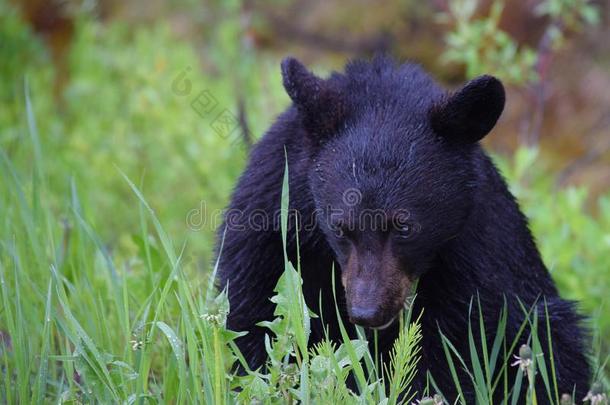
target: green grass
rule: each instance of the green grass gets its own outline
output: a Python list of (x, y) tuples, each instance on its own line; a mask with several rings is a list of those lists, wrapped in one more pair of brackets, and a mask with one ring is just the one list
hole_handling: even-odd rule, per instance
[[(248, 368), (233, 341), (240, 334), (226, 330), (226, 317), (230, 309), (225, 291), (217, 292), (213, 287), (215, 267), (206, 283), (201, 277), (189, 276), (191, 266), (183, 261), (184, 244), (176, 246), (138, 187), (117, 168), (116, 173), (132, 189), (134, 213), (139, 219), (141, 253), (139, 265), (119, 264), (87, 219), (74, 182), (67, 202), (65, 214), (60, 218), (48, 207), (46, 174), (40, 164), (44, 159), (30, 100), (26, 92), (26, 109), (31, 145), (34, 155), (32, 175), (25, 178), (2, 151), (2, 177), (6, 180), (3, 207), (6, 211), (0, 266), (2, 305), (0, 317), (4, 339), (2, 359), (3, 384), (0, 399), (7, 403), (33, 402), (224, 403), (259, 401), (265, 403), (374, 403), (395, 404), (439, 392), (431, 378), (428, 393), (414, 392), (410, 388), (419, 357), (421, 330), (417, 320), (411, 321), (411, 312), (405, 311), (404, 326), (386, 367), (379, 366), (375, 353), (370, 353), (362, 329), (358, 340), (350, 340), (342, 323), (343, 343), (339, 346), (326, 340), (308, 349), (310, 314), (301, 292), (300, 268), (295, 268), (288, 259), (272, 300), (277, 306), (274, 321), (262, 323), (276, 336), (266, 341), (269, 358), (268, 371), (252, 370), (242, 377), (231, 372), (236, 362)], [(528, 403), (535, 404), (534, 380), (543, 378), (549, 398), (558, 402), (559, 395), (554, 384), (555, 366), (538, 359), (542, 346), (536, 335), (538, 322), (530, 310), (523, 308), (526, 317), (521, 332), (529, 325), (532, 365), (519, 373), (515, 387), (502, 386), (516, 342), (505, 341), (505, 314), (501, 314), (495, 339), (490, 352), (485, 339), (476, 342), (473, 327), (479, 327), (479, 337), (487, 335), (481, 318), (478, 325), (469, 325), (470, 360), (466, 362), (447, 339), (443, 338), (448, 365), (455, 376), (457, 366), (468, 369), (480, 404), (492, 402), (493, 393), (499, 390), (515, 405), (522, 383), (528, 386)], [(352, 392), (346, 385), (348, 373), (354, 373), (359, 393)], [(283, 198), (278, 204), (288, 207), (287, 178), (285, 173)], [(282, 235), (286, 236), (286, 214), (282, 218)], [(461, 393), (460, 381), (455, 377), (455, 383)]]
[[(230, 138), (219, 136), (212, 128), (213, 116), (201, 116), (190, 106), (194, 96), (207, 89), (221, 107), (235, 110), (234, 83), (227, 75), (202, 74), (197, 54), (187, 45), (176, 41), (165, 27), (128, 29), (120, 24), (102, 26), (90, 21), (79, 21), (71, 65), (72, 76), (61, 112), (51, 96), (52, 70), (45, 61), (41, 46), (10, 11), (0, 16), (0, 33), (10, 46), (0, 48), (1, 72), (7, 79), (0, 89), (0, 374), (0, 403), (254, 403), (398, 403), (398, 393), (407, 390), (419, 357), (420, 325), (405, 311), (404, 327), (389, 364), (384, 370), (375, 354), (369, 353), (362, 329), (358, 340), (346, 338), (339, 346), (326, 341), (307, 349), (310, 315), (300, 294), (300, 269), (289, 264), (276, 289), (277, 319), (267, 325), (278, 337), (268, 341), (269, 371), (232, 375), (232, 365), (245, 362), (233, 343), (238, 334), (224, 329), (228, 306), (226, 295), (211, 288), (214, 271), (213, 255), (214, 223), (194, 228), (187, 223), (188, 214), (204, 201), (207, 215), (223, 207), (244, 161), (246, 151)], [(591, 316), (599, 381), (607, 378), (608, 368), (601, 353), (610, 352), (610, 317), (605, 310), (610, 271), (610, 195), (600, 197), (593, 210), (586, 209), (586, 189), (555, 189), (546, 161), (533, 149), (521, 149), (514, 157), (497, 159), (528, 216), (543, 254), (563, 295), (581, 302), (582, 311)], [(507, 362), (518, 348), (503, 339), (502, 321), (497, 331), (484, 331), (482, 323), (471, 325), (470, 343), (475, 349), (463, 360), (446, 340), (448, 368), (472, 364), (471, 374), (482, 404), (498, 389), (514, 402), (504, 378)], [(288, 101), (281, 88), (276, 59), (249, 55), (241, 67), (251, 67), (244, 82), (253, 132), (259, 135)], [(550, 396), (556, 400), (553, 364), (535, 364), (536, 378), (542, 378)], [(192, 93), (184, 98), (172, 91), (172, 82), (189, 66)], [(438, 393), (432, 378), (425, 393), (408, 392), (407, 398), (417, 399)], [(478, 335), (495, 332), (498, 337), (489, 348), (477, 340)], [(345, 382), (349, 372), (354, 374), (360, 393), (350, 392)], [(537, 342), (534, 332), (530, 342), (535, 356), (547, 342)], [(222, 67), (222, 53), (207, 61)], [(520, 383), (532, 387), (529, 373), (524, 374)]]

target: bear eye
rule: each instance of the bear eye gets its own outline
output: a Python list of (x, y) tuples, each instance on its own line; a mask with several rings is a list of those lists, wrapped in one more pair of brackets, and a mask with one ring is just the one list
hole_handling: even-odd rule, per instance
[(346, 235), (346, 233), (343, 226), (341, 225), (337, 225), (333, 227), (334, 236), (340, 239), (344, 238)]
[(331, 225), (330, 229), (331, 229), (334, 234), (336, 238), (341, 239), (345, 238), (346, 234), (345, 226), (343, 222), (338, 222), (336, 223)]
[(409, 221), (408, 216), (398, 214), (393, 219), (393, 224), (396, 237), (400, 239), (406, 239), (410, 237), (414, 231), (414, 225)]
[(413, 226), (410, 224), (404, 223), (406, 224), (401, 224), (397, 229), (397, 236), (402, 239), (406, 239), (410, 237), (412, 234), (413, 230)]

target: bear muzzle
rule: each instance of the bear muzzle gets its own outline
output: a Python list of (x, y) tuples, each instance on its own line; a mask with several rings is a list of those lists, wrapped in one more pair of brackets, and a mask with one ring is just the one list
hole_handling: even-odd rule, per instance
[(354, 251), (342, 272), (342, 280), (346, 294), (347, 310), (350, 322), (369, 328), (383, 329), (391, 325), (403, 308), (406, 300), (413, 294), (415, 285), (394, 259), (388, 256), (376, 258), (369, 254), (359, 255)]

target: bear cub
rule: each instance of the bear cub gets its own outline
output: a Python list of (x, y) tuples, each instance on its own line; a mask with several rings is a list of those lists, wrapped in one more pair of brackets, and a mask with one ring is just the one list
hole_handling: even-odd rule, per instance
[[(332, 288), (335, 283), (340, 314), (354, 335), (354, 324), (378, 330), (378, 349), (385, 360), (400, 330), (397, 317), (414, 292), (413, 316), (420, 319), (423, 335), (420, 360), (414, 388), (421, 395), (430, 375), (450, 404), (458, 395), (442, 345), (441, 331), (470, 367), (469, 321), (479, 344), (479, 318), (483, 316), (488, 348), (493, 344), (501, 313), (505, 310), (507, 346), (516, 338), (529, 310), (538, 314), (538, 335), (547, 365), (551, 366), (546, 323), (548, 314), (559, 393), (576, 393), (576, 398), (584, 398), (591, 375), (585, 353), (586, 335), (573, 303), (561, 299), (535, 244), (525, 218), (499, 172), (478, 142), (493, 129), (505, 106), (505, 92), (500, 80), (490, 76), (477, 77), (455, 92), (444, 91), (418, 64), (398, 64), (384, 56), (369, 61), (348, 62), (344, 72), (320, 79), (294, 58), (286, 58), (281, 66), (284, 87), (292, 102), (251, 151), (248, 165), (238, 181), (219, 233), (219, 288), (227, 286), (230, 302), (229, 329), (248, 332), (237, 343), (253, 369), (265, 364), (264, 330), (256, 324), (273, 318), (272, 292), (284, 268), (284, 256), (278, 220), (285, 162), (288, 166), (291, 216), (287, 240), (288, 258), (296, 265), (298, 244), (306, 303), (320, 317), (312, 319), (310, 344), (322, 339), (326, 330), (332, 339), (340, 340)], [(458, 366), (456, 371), (467, 403), (475, 403), (475, 389), (467, 372)], [(532, 328), (527, 327), (520, 337), (513, 356), (522, 343), (527, 343)], [(544, 386), (537, 388), (539, 403), (549, 403)], [(518, 368), (508, 366), (511, 382)]]

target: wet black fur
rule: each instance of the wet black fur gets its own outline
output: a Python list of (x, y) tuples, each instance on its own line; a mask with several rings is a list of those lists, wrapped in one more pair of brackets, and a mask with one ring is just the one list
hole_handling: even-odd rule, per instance
[[(315, 207), (341, 207), (343, 191), (354, 187), (362, 193), (361, 207), (389, 209), (406, 206), (422, 230), (397, 253), (411, 271), (421, 276), (414, 313), (422, 314), (423, 342), (416, 387), (423, 390), (427, 370), (452, 404), (456, 392), (438, 334), (440, 328), (466, 360), (470, 359), (467, 339), (469, 308), (472, 298), (481, 300), (490, 348), (504, 302), (508, 309), (507, 335), (512, 339), (525, 317), (517, 299), (527, 307), (535, 305), (541, 320), (539, 335), (547, 354), (544, 300), (548, 306), (560, 394), (576, 389), (576, 398), (584, 398), (591, 374), (585, 355), (585, 335), (573, 303), (561, 299), (537, 249), (526, 220), (497, 169), (477, 142), (491, 130), (504, 106), (504, 91), (499, 81), (486, 75), (468, 84), (474, 90), (449, 95), (415, 64), (396, 65), (390, 60), (380, 57), (370, 62), (356, 61), (347, 65), (344, 73), (334, 73), (326, 80), (315, 78), (296, 61), (288, 58), (282, 65), (286, 90), (295, 103), (281, 115), (251, 152), (249, 163), (238, 182), (229, 207), (229, 222), (220, 259), (219, 286), (228, 285), (231, 308), (228, 323), (231, 329), (250, 332), (238, 342), (251, 367), (263, 365), (266, 355), (263, 340), (265, 330), (254, 325), (261, 320), (271, 319), (274, 307), (269, 299), (284, 267), (280, 229), (271, 222), (261, 231), (247, 221), (257, 212), (276, 219), (280, 201), (286, 151), (289, 168), (290, 205), (306, 223), (316, 217), (316, 225), (299, 232), (301, 263), (306, 303), (327, 322), (331, 337), (339, 338), (331, 287), (332, 262), (338, 267), (342, 248), (328, 228), (325, 216)], [(396, 325), (380, 332), (380, 351), (387, 354), (398, 332)], [(464, 371), (458, 368), (468, 403), (474, 403), (474, 392)], [(323, 328), (319, 318), (312, 320), (312, 343), (323, 337)], [(293, 221), (288, 240), (289, 257), (295, 262), (296, 241)], [(342, 286), (337, 275), (339, 303), (346, 323)], [(543, 386), (539, 386), (539, 404), (548, 402)], [(473, 311), (475, 337), (478, 342), (478, 313)]]

